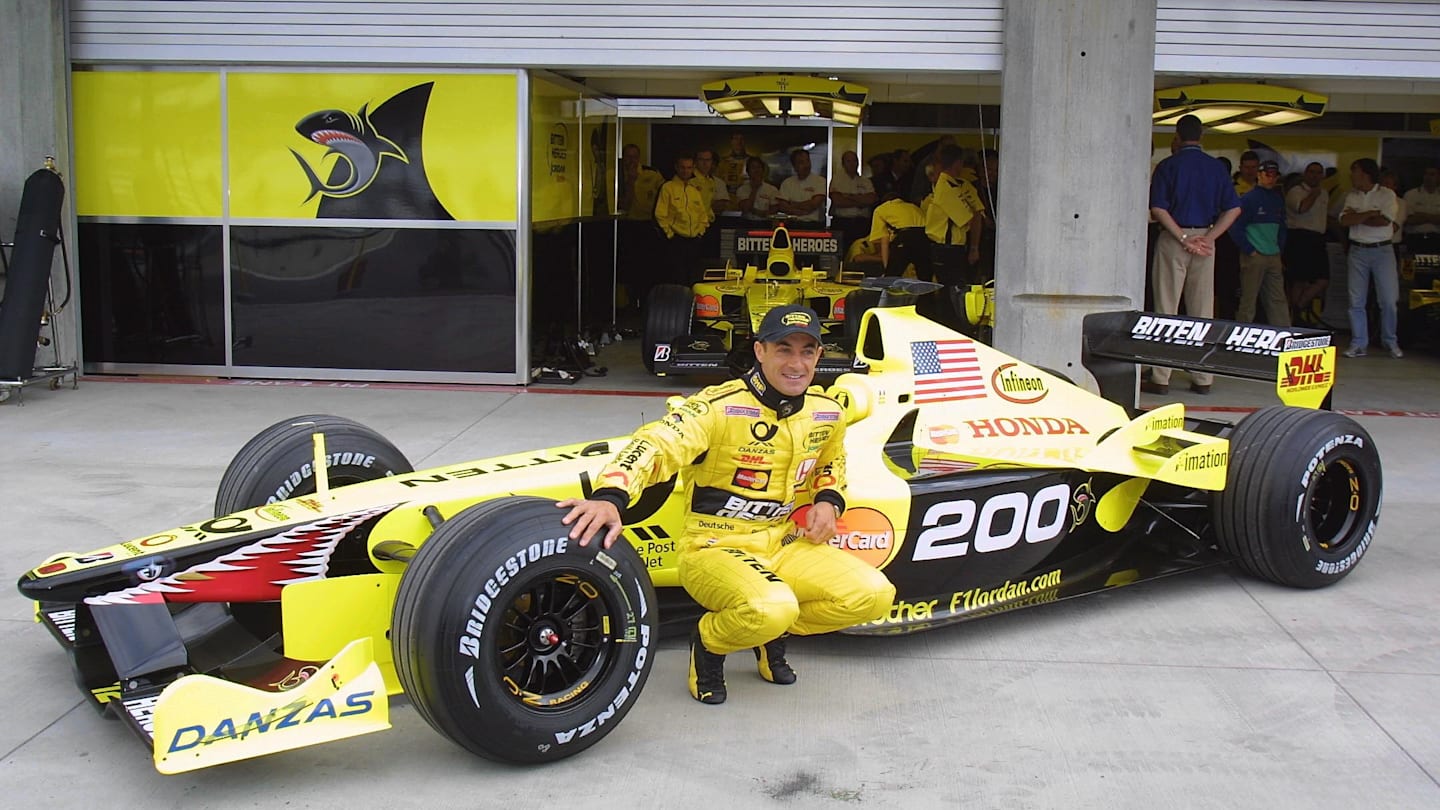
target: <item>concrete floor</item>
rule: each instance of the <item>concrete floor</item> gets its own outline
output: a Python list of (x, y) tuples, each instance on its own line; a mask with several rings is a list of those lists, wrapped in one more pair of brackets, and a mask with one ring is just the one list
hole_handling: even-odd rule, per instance
[[(475, 759), (436, 734), (409, 706), (397, 703), (387, 732), (174, 777), (159, 776), (128, 730), (91, 712), (71, 683), (65, 655), (31, 617), (32, 605), (10, 589), (0, 599), (0, 643), (12, 663), (0, 670), (0, 789), (16, 807), (546, 807), (978, 807), (1415, 808), (1440, 806), (1440, 547), (1434, 540), (1436, 483), (1440, 478), (1440, 361), (1428, 357), (1341, 359), (1336, 407), (1373, 413), (1357, 416), (1382, 450), (1386, 480), (1381, 530), (1364, 563), (1340, 585), (1323, 591), (1290, 591), (1220, 568), (908, 637), (798, 639), (791, 645), (801, 684), (783, 689), (761, 682), (741, 655), (730, 659), (730, 702), (718, 708), (699, 705), (685, 694), (683, 644), (663, 641), (649, 685), (623, 725), (588, 753), (544, 768), (522, 770)], [(600, 356), (615, 372), (566, 388), (525, 390), (332, 384), (148, 383), (86, 378), (77, 390), (33, 390), (0, 408), (0, 515), (11, 581), (53, 552), (89, 550), (209, 515), (216, 482), (234, 452), (258, 429), (296, 413), (330, 412), (349, 416), (384, 432), (421, 467), (627, 432), (662, 413), (664, 392), (693, 390), (695, 380), (647, 380), (633, 372), (634, 343)], [(1211, 397), (1190, 395), (1177, 374), (1175, 397), (1235, 418), (1273, 396), (1265, 385), (1219, 380)]]

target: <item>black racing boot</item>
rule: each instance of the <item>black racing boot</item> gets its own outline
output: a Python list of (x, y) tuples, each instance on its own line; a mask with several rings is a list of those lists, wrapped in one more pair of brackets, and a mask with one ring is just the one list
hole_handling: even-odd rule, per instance
[(759, 672), (762, 678), (774, 684), (787, 685), (795, 683), (797, 679), (797, 674), (787, 662), (785, 656), (785, 641), (787, 634), (753, 649), (757, 658)]
[(688, 684), (691, 696), (702, 703), (714, 705), (725, 702), (727, 695), (724, 677), (724, 656), (710, 652), (704, 646), (697, 626), (692, 632), (690, 647), (690, 658)]

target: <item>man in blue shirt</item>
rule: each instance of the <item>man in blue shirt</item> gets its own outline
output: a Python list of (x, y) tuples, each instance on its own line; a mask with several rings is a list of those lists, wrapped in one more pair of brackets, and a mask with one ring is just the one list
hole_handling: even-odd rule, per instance
[(1285, 292), (1281, 256), (1287, 235), (1284, 199), (1278, 187), (1279, 167), (1277, 162), (1270, 160), (1260, 164), (1255, 187), (1240, 197), (1241, 211), (1229, 233), (1240, 251), (1240, 296), (1236, 319), (1243, 322), (1252, 321), (1255, 317), (1257, 293), (1263, 301), (1267, 322), (1270, 326), (1290, 326), (1288, 300)]
[[(1221, 164), (1200, 149), (1202, 126), (1198, 116), (1186, 115), (1177, 122), (1174, 154), (1160, 162), (1151, 178), (1150, 213), (1160, 227), (1152, 270), (1155, 311), (1167, 314), (1177, 314), (1182, 292), (1188, 315), (1204, 318), (1213, 317), (1215, 240), (1226, 232), (1239, 214), (1239, 202), (1231, 180)], [(1170, 368), (1152, 368), (1150, 380), (1142, 383), (1143, 392), (1168, 394)], [(1204, 395), (1209, 393), (1213, 375), (1193, 371), (1191, 390)]]

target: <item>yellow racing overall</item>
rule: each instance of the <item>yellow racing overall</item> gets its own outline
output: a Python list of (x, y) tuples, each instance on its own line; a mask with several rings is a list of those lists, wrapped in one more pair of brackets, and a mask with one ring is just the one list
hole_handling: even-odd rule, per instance
[(836, 401), (815, 391), (787, 399), (768, 386), (758, 369), (742, 378), (704, 389), (662, 418), (642, 427), (598, 476), (592, 497), (608, 500), (622, 508), (638, 498), (645, 487), (683, 470), (688, 515), (679, 545), (678, 575), (683, 588), (708, 611), (698, 625), (705, 648), (718, 655), (761, 645), (787, 632), (804, 635), (830, 632), (877, 619), (889, 611), (895, 588), (879, 571), (829, 543), (813, 544), (790, 517), (799, 507), (822, 500), (835, 506), (837, 515), (844, 510), (845, 471), (843, 410)]

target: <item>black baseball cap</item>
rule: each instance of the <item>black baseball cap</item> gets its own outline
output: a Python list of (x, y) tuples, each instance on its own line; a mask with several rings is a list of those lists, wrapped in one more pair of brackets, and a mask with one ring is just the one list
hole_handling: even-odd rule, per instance
[(1263, 172), (1272, 171), (1279, 172), (1280, 168), (1278, 162), (1271, 160), (1265, 160), (1259, 166), (1258, 171)]
[(820, 322), (817, 314), (808, 307), (801, 305), (788, 305), (771, 309), (763, 319), (756, 336), (757, 341), (768, 343), (777, 342), (792, 334), (806, 334), (821, 342)]

